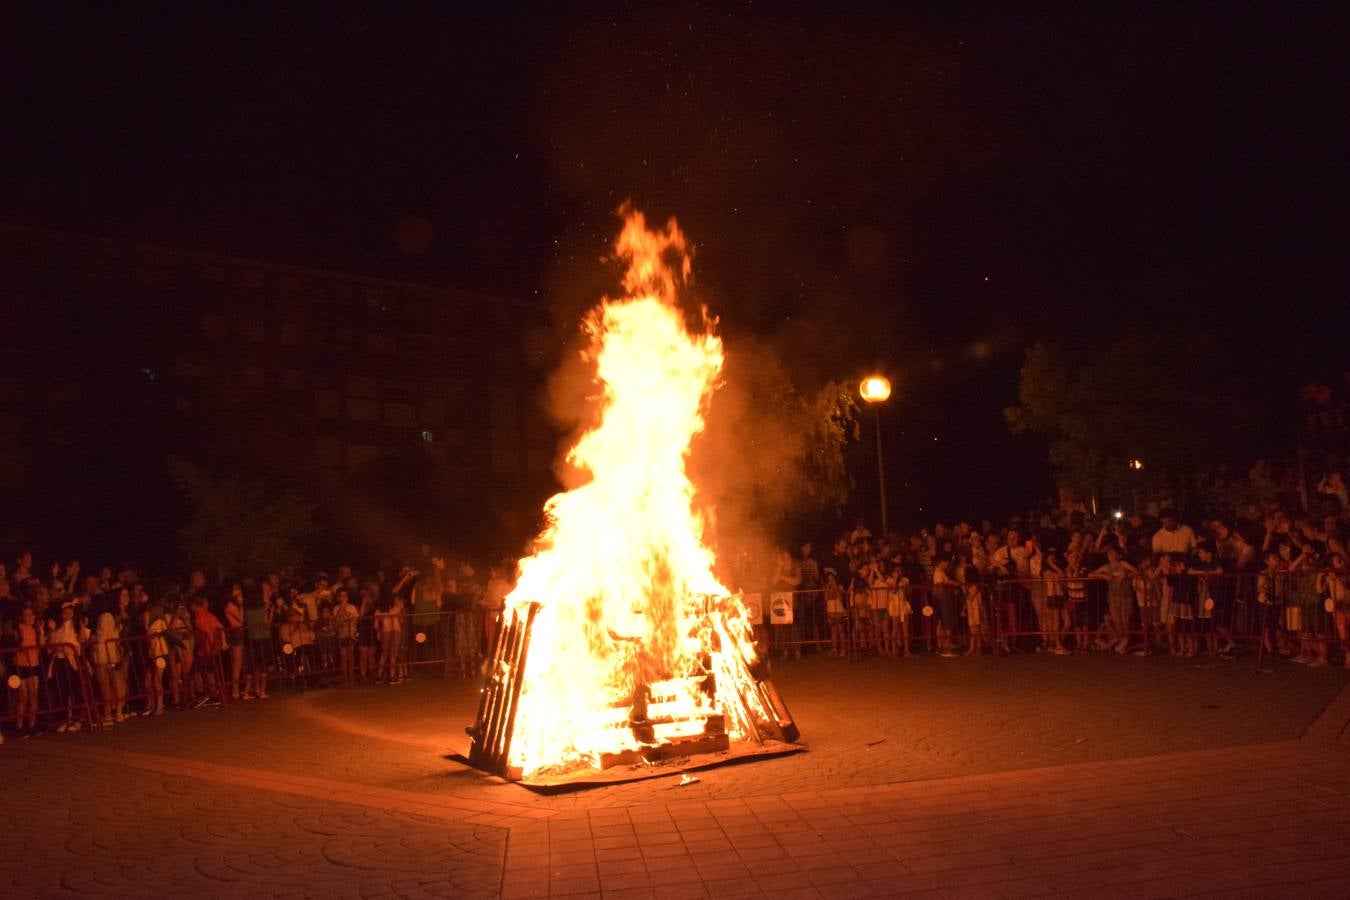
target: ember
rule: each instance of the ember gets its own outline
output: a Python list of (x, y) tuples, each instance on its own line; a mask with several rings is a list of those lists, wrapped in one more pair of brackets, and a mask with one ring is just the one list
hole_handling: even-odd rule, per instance
[(672, 218), (663, 230), (648, 230), (642, 213), (626, 208), (615, 253), (628, 261), (624, 299), (602, 301), (583, 322), (589, 341), (585, 359), (595, 365), (601, 421), (568, 452), (568, 462), (590, 478), (583, 485), (550, 498), (545, 508), (548, 523), (532, 556), (522, 560), (518, 585), (509, 597), (486, 677), (469, 757), (472, 764), (517, 779), (726, 752), (736, 743), (792, 742), (798, 732), (757, 659), (746, 609), (713, 574), (715, 556), (705, 540), (705, 520), (685, 465), (722, 369), (723, 348), (707, 317), (691, 332), (676, 301), (692, 270), (685, 238)]

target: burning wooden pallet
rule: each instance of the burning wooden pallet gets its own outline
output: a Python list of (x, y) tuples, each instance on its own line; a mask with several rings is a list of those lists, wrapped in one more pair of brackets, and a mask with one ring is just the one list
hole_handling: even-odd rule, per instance
[[(598, 713), (600, 726), (628, 732), (630, 748), (599, 754), (598, 768), (554, 772), (545, 777), (524, 778), (521, 769), (511, 764), (511, 748), (528, 657), (531, 633), (541, 606), (531, 603), (504, 617), (486, 672), (475, 723), (466, 730), (471, 739), (467, 762), (479, 768), (531, 786), (549, 787), (570, 783), (627, 780), (618, 772), (625, 769), (631, 778), (667, 774), (753, 757), (772, 756), (798, 751), (799, 730), (769, 677), (765, 661), (759, 661), (748, 667), (748, 678), (733, 681), (733, 690), (721, 692), (722, 712), (682, 712), (675, 697), (695, 689), (711, 700), (719, 693), (709, 657), (699, 675), (638, 683), (630, 695), (620, 698)], [(733, 742), (729, 733), (729, 714), (747, 739)], [(705, 616), (720, 616), (722, 607), (705, 599)]]

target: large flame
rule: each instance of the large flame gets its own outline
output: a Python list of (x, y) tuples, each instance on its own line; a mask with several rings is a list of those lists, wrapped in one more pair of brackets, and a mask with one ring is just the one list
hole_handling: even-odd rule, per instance
[(642, 743), (626, 725), (635, 690), (650, 695), (649, 716), (667, 721), (656, 728), (656, 740), (678, 737), (700, 717), (726, 712), (728, 733), (735, 739), (750, 729), (744, 705), (729, 701), (729, 691), (745, 688), (754, 650), (743, 609), (713, 574), (714, 556), (704, 540), (704, 523), (686, 467), (692, 439), (704, 429), (704, 414), (723, 366), (723, 345), (706, 321), (692, 334), (675, 300), (691, 271), (685, 238), (672, 218), (663, 230), (648, 230), (643, 214), (626, 207), (615, 253), (628, 261), (624, 299), (602, 301), (586, 318), (587, 360), (595, 363), (602, 422), (579, 439), (566, 458), (589, 478), (582, 486), (553, 496), (546, 505), (547, 523), (534, 555), (521, 562), (518, 583), (507, 602), (506, 617), (523, 616), (529, 603), (541, 604), (533, 624), (509, 759), (528, 776), (550, 766), (599, 765), (600, 754), (637, 748)]

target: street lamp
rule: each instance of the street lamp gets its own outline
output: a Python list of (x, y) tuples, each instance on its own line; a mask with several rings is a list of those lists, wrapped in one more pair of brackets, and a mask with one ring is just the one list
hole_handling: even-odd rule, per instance
[(876, 430), (876, 442), (881, 508), (881, 524), (883, 537), (888, 534), (887, 507), (879, 411), (881, 406), (891, 395), (891, 384), (887, 378), (881, 375), (870, 375), (860, 383), (859, 389), (861, 398), (873, 407)]

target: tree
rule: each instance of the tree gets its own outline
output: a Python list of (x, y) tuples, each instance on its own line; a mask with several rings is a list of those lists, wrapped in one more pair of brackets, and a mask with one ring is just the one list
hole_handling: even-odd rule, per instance
[(300, 564), (303, 560), (302, 539), (313, 530), (313, 505), (291, 491), (274, 491), (264, 480), (233, 473), (218, 475), (201, 466), (180, 458), (170, 458), (168, 464), (170, 475), (192, 510), (191, 522), (180, 532), (180, 543), (192, 564), (221, 579), (230, 576), (265, 573)]
[[(1135, 489), (1149, 489), (1192, 474), (1203, 464), (1228, 458), (1249, 439), (1256, 412), (1240, 378), (1225, 367), (1223, 358), (1210, 336), (1167, 329), (1150, 332), (1130, 332), (1103, 349), (1072, 351), (1042, 343), (1032, 345), (1020, 372), (1018, 403), (1004, 412), (1014, 433), (1037, 434), (1048, 440), (1050, 463), (1061, 485), (1080, 497), (1103, 496), (1127, 497)], [(1131, 460), (1140, 460), (1143, 469), (1131, 468)]]

